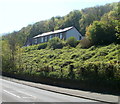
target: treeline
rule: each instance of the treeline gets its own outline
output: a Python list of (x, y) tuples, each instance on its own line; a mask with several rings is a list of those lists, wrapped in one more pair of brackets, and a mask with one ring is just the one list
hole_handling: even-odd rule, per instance
[(32, 25), (28, 25), (27, 27), (23, 27), (20, 31), (18, 31), (8, 34), (5, 36), (3, 36), (3, 40), (7, 38), (11, 35), (12, 37), (16, 39), (17, 43), (21, 46), (23, 46), (25, 44), (26, 40), (28, 40), (32, 38), (33, 36), (46, 32), (55, 30), (60, 29), (67, 27), (72, 26), (76, 27), (80, 33), (84, 36), (86, 32), (86, 27), (87, 27), (95, 21), (97, 20), (98, 21), (106, 15), (108, 14), (105, 14), (111, 11), (115, 11), (114, 10), (117, 12), (118, 3), (111, 3), (113, 4), (108, 4), (103, 6), (99, 6), (83, 9), (79, 11), (80, 10), (75, 10), (70, 12), (70, 13), (65, 16), (61, 17), (60, 16), (52, 17), (51, 19), (43, 21), (38, 22)]

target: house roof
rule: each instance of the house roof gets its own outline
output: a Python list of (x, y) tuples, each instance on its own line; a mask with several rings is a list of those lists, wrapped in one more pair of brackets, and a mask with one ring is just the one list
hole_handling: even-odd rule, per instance
[(72, 27), (68, 27), (63, 29), (53, 31), (40, 34), (32, 38), (36, 38), (49, 35), (54, 34), (65, 32), (75, 27), (73, 27), (72, 25)]

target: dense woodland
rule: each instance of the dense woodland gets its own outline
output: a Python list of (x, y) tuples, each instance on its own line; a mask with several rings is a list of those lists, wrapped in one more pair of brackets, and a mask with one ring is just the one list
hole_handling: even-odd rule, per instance
[[(117, 88), (116, 89), (117, 92), (120, 88), (120, 55), (119, 57), (120, 49), (120, 12), (119, 7), (120, 3), (110, 3), (112, 4), (107, 4), (103, 6), (99, 6), (77, 10), (72, 11), (68, 14), (62, 17), (59, 16), (53, 17), (49, 20), (41, 21), (23, 28), (21, 30), (10, 33), (3, 36), (1, 41), (2, 45), (2, 71), (4, 75), (17, 76), (23, 78), (25, 75), (29, 80), (38, 78), (39, 80), (43, 78), (54, 78), (51, 80), (62, 79), (60, 80), (82, 81), (86, 81), (90, 82), (89, 87), (94, 80), (95, 87), (98, 85), (103, 87), (103, 83), (107, 83), (106, 85), (107, 87), (111, 86), (111, 89)], [(78, 41), (73, 37), (72, 37), (65, 41), (58, 38), (52, 38), (49, 42), (31, 46), (27, 47), (24, 47), (25, 42), (32, 37), (45, 32), (51, 31), (68, 27), (68, 26), (72, 26), (76, 27), (79, 32), (85, 37), (82, 41)]]

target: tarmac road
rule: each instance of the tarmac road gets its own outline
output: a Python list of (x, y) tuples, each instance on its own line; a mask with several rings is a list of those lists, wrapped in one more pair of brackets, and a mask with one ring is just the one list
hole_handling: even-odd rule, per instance
[(62, 94), (57, 93), (44, 90), (32, 87), (26, 85), (20, 84), (6, 80), (2, 79), (0, 79), (2, 82), (0, 86), (2, 86), (2, 91), (1, 89), (0, 93), (2, 93), (2, 102), (89, 102), (91, 104), (95, 103), (99, 104), (103, 104), (104, 103), (98, 102), (91, 100), (75, 97)]

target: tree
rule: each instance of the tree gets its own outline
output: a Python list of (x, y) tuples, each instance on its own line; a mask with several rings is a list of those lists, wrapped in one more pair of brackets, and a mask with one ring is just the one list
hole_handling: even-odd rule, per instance
[(16, 64), (15, 66), (16, 62), (15, 58), (16, 52), (17, 49), (16, 48), (18, 44), (17, 45), (16, 32), (13, 32), (12, 34), (8, 36), (8, 44), (10, 51), (11, 54), (10, 55), (11, 68), (14, 70), (16, 70)]
[(2, 58), (2, 69), (3, 71), (8, 70), (11, 64), (10, 58), (11, 56), (11, 52), (9, 47), (8, 42), (7, 40), (3, 40), (1, 41), (2, 45), (2, 50), (1, 54)]
[[(114, 30), (114, 33), (116, 37), (115, 41), (118, 43), (120, 43), (119, 40), (120, 42), (120, 20), (119, 22), (120, 15), (118, 15), (118, 9), (113, 10), (115, 11), (110, 11), (110, 12), (105, 14), (101, 19), (101, 21), (106, 22), (106, 24), (112, 27), (112, 28), (109, 29)], [(119, 4), (119, 3), (118, 2), (118, 4)], [(110, 30), (110, 32), (111, 32), (111, 31)]]
[(23, 62), (22, 58), (23, 48), (21, 48), (18, 44), (16, 47), (16, 55), (15, 53), (16, 61), (15, 59), (16, 62), (14, 63), (18, 63), (16, 65), (16, 69), (17, 69), (21, 70), (23, 67)]
[(86, 32), (86, 36), (91, 40), (93, 44), (98, 45), (102, 45), (109, 44), (113, 42), (115, 42), (116, 38), (115, 33), (115, 27), (113, 25), (106, 23), (108, 22), (105, 23), (101, 21), (94, 21), (93, 24), (88, 27)]
[(80, 29), (79, 20), (80, 20), (82, 15), (80, 11), (76, 10), (73, 11), (69, 13), (69, 14), (64, 17), (64, 20), (62, 28), (69, 27), (69, 26), (73, 26), (77, 28), (79, 31)]
[(106, 4), (108, 5), (100, 6), (99, 6), (87, 8), (81, 10), (82, 17), (79, 21), (80, 28), (80, 32), (84, 35), (86, 31), (86, 27), (88, 27), (91, 23), (92, 25), (93, 21), (99, 21), (104, 14), (107, 13), (114, 8), (113, 4), (109, 5), (111, 4)]
[(54, 31), (55, 29), (56, 21), (55, 23), (55, 18), (53, 16), (48, 22), (48, 26), (50, 31)]

